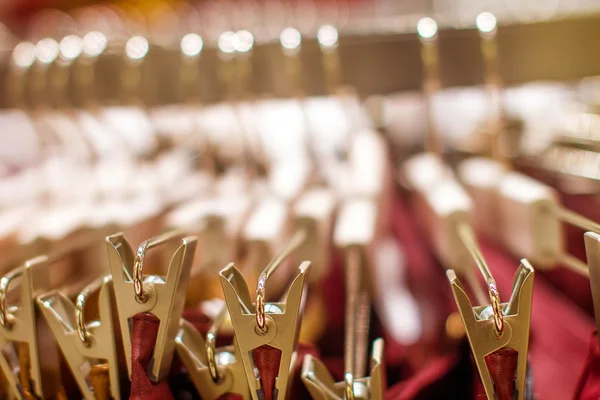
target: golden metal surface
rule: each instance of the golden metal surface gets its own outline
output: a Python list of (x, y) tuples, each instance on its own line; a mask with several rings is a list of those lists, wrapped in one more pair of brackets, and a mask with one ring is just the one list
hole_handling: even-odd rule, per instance
[[(119, 378), (119, 368), (116, 333), (113, 324), (112, 302), (113, 290), (113, 284), (110, 274), (92, 283), (78, 296), (75, 304), (65, 295), (56, 290), (40, 295), (36, 300), (39, 308), (49, 325), (81, 393), (86, 400), (96, 400), (89, 374), (90, 370), (82, 367), (87, 364), (94, 365), (103, 360), (99, 364), (108, 364), (108, 371), (110, 383), (110, 394), (113, 399), (117, 400), (121, 397)], [(83, 318), (83, 310), (87, 296), (99, 289), (98, 304), (98, 311), (99, 319), (86, 324)]]
[(515, 275), (511, 297), (508, 303), (502, 303), (504, 323), (504, 329), (501, 335), (496, 334), (493, 318), (486, 318), (486, 306), (473, 307), (460, 281), (453, 270), (448, 270), (447, 274), (459, 312), (461, 316), (478, 370), (488, 399), (494, 399), (495, 394), (493, 382), (485, 360), (486, 356), (502, 348), (510, 348), (518, 351), (518, 357), (515, 382), (515, 388), (517, 392), (517, 400), (524, 400), (530, 324), (534, 271), (528, 261), (523, 259), (520, 266)]
[(235, 333), (235, 344), (238, 349), (243, 363), (247, 381), (253, 400), (260, 400), (262, 393), (261, 380), (256, 378), (254, 365), (251, 355), (252, 350), (264, 345), (268, 345), (281, 351), (281, 359), (275, 387), (279, 397), (284, 398), (289, 389), (290, 380), (290, 368), (296, 358), (296, 349), (301, 320), (306, 289), (305, 284), (306, 273), (311, 263), (305, 260), (299, 267), (298, 272), (284, 296), (285, 301), (265, 304), (266, 333), (262, 333), (258, 328), (256, 317), (256, 305), (252, 303), (246, 281), (233, 263), (224, 268), (220, 273), (221, 282), (227, 305)]
[(181, 239), (181, 244), (175, 252), (171, 259), (166, 277), (150, 276), (144, 280), (144, 291), (147, 297), (145, 302), (138, 302), (136, 294), (133, 290), (134, 283), (132, 278), (132, 274), (135, 260), (131, 247), (121, 233), (106, 237), (107, 245), (121, 332), (129, 376), (131, 376), (131, 336), (129, 319), (139, 313), (153, 313), (160, 321), (155, 347), (150, 365), (149, 378), (154, 382), (160, 381), (169, 373), (175, 349), (175, 340), (179, 327), (179, 323), (185, 303), (185, 295), (190, 276), (197, 240), (192, 236)]
[[(240, 395), (243, 400), (251, 399), (250, 390), (246, 379), (246, 375), (238, 347), (234, 345), (214, 350), (214, 344), (212, 345), (214, 368), (218, 371), (216, 380), (210, 365), (211, 352), (211, 345), (207, 342), (210, 335), (215, 336), (227, 312), (224, 304), (224, 309), (214, 322), (205, 340), (192, 324), (182, 319), (179, 332), (175, 340), (178, 356), (186, 367), (191, 380), (202, 399), (215, 400), (226, 394)], [(216, 357), (219, 353), (229, 353), (227, 363), (218, 364)]]

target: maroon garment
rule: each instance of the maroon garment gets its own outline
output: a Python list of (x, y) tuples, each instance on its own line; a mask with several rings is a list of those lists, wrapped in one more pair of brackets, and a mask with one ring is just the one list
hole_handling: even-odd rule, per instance
[(598, 341), (598, 333), (594, 332), (592, 335), (588, 356), (585, 363), (584, 368), (574, 394), (573, 400), (596, 400), (600, 399), (600, 347)]
[(174, 400), (174, 397), (169, 387), (168, 381), (164, 380), (156, 384), (150, 381), (147, 375), (147, 369), (153, 352), (157, 337), (160, 321), (156, 316), (148, 313), (138, 313), (133, 318), (133, 325), (131, 337), (132, 353), (132, 365), (131, 388), (130, 400)]

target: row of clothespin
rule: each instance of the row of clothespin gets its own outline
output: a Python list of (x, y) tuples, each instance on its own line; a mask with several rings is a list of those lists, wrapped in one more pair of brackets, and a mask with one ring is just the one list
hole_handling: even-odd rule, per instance
[[(78, 279), (90, 285), (74, 292), (52, 282), (65, 251), (31, 259), (0, 279), (0, 336), (7, 351), (2, 353), (0, 364), (15, 398), (50, 398), (68, 395), (61, 390), (59, 350), (83, 398), (120, 398), (127, 391), (137, 357), (131, 341), (135, 339), (136, 316), (151, 314), (160, 322), (147, 373), (149, 381), (160, 382), (168, 376), (175, 352), (185, 364), (190, 378), (203, 398), (217, 398), (223, 393), (235, 393), (247, 398), (283, 398), (288, 390), (290, 369), (294, 362), (304, 307), (307, 314), (318, 312), (320, 304), (309, 304), (318, 294), (319, 284), (328, 267), (331, 236), (337, 248), (345, 252), (348, 266), (348, 308), (360, 323), (364, 331), (353, 333), (354, 323), (348, 326), (347, 357), (350, 361), (343, 393), (361, 398), (369, 391), (380, 398), (383, 391), (382, 364), (382, 342), (375, 342), (371, 381), (360, 364), (366, 362), (358, 349), (366, 347), (370, 290), (364, 283), (370, 267), (368, 247), (375, 241), (379, 228), (389, 173), (386, 166), (386, 149), (381, 137), (372, 131), (354, 135), (348, 158), (352, 190), (341, 194), (310, 178), (310, 174), (286, 174), (293, 187), (287, 197), (259, 196), (243, 205), (227, 203), (227, 196), (192, 200), (172, 210), (167, 219), (168, 225), (179, 229), (143, 242), (134, 253), (122, 234), (108, 236), (108, 264), (99, 255), (91, 262), (111, 267), (108, 272), (97, 268)], [(225, 297), (227, 308), (219, 311), (205, 340), (193, 325), (181, 318), (184, 306), (216, 296)], [(303, 375), (307, 385), (317, 398), (319, 392), (339, 391), (316, 358), (304, 365)], [(271, 348), (282, 353), (275, 384), (257, 376), (255, 371), (261, 369), (259, 353), (268, 354)], [(226, 319), (231, 321), (234, 339), (226, 348), (216, 347), (215, 340)], [(176, 250), (167, 253), (169, 269), (160, 269), (165, 261), (152, 256), (153, 248), (178, 242)], [(208, 281), (218, 276), (224, 289), (220, 296)], [(291, 285), (280, 301), (273, 302), (266, 290), (279, 296), (290, 281)], [(217, 271), (233, 259), (242, 267), (243, 274), (230, 264), (217, 275)], [(199, 240), (193, 235), (177, 240), (185, 230), (198, 234)], [(293, 231), (288, 245), (283, 243), (289, 229)], [(295, 269), (285, 260), (288, 255), (300, 269)], [(249, 295), (255, 281), (256, 297)], [(269, 264), (261, 275), (256, 269)], [(234, 239), (237, 234), (243, 238), (241, 244)], [(306, 298), (307, 287), (311, 294)]]

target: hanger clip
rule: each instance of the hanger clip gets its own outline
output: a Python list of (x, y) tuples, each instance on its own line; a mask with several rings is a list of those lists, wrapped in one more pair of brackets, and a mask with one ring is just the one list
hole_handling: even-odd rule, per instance
[(346, 379), (342, 382), (335, 382), (324, 364), (320, 361), (310, 355), (305, 356), (303, 364), (301, 377), (312, 398), (316, 400), (359, 400), (383, 400), (384, 396), (384, 389), (386, 385), (384, 360), (383, 359), (384, 340), (380, 338), (373, 342), (373, 344), (370, 367), (370, 376), (357, 379), (353, 379), (346, 374)]
[(215, 344), (217, 331), (223, 320), (227, 310), (225, 304), (222, 311), (217, 317), (205, 340), (192, 324), (182, 319), (179, 332), (176, 338), (176, 347), (178, 355), (184, 364), (195, 387), (203, 400), (216, 400), (227, 394), (232, 394), (240, 396), (242, 400), (247, 400), (251, 399), (250, 393), (240, 353), (235, 345), (222, 348), (215, 349)]
[[(60, 374), (58, 368), (58, 354), (54, 340), (45, 322), (37, 313), (35, 306), (35, 298), (50, 289), (48, 258), (44, 255), (28, 261), (22, 266), (15, 269), (0, 279), (0, 346), (5, 350), (0, 353), (0, 366), (14, 394), (19, 399), (33, 397), (44, 399), (54, 397), (60, 390)], [(20, 277), (20, 304), (13, 306), (7, 305), (7, 299), (10, 283)], [(28, 363), (29, 371), (20, 370)], [(39, 350), (43, 348), (43, 357)], [(22, 361), (27, 358), (26, 363)]]
[(493, 399), (495, 395), (494, 384), (485, 360), (487, 356), (500, 349), (509, 348), (518, 352), (518, 358), (515, 381), (515, 388), (518, 394), (517, 399), (520, 400), (524, 399), (526, 378), (529, 335), (533, 287), (534, 270), (526, 259), (522, 259), (521, 264), (515, 275), (511, 297), (509, 302), (499, 304), (502, 312), (502, 324), (497, 325), (492, 314), (492, 306), (479, 306), (473, 307), (463, 287), (454, 270), (447, 270), (447, 274), (460, 315), (464, 325), (474, 358), (488, 399)]
[[(113, 324), (112, 301), (112, 278), (108, 275), (98, 279), (84, 289), (78, 296), (75, 304), (63, 294), (55, 290), (38, 297), (37, 302), (40, 309), (52, 331), (65, 359), (84, 398), (88, 400), (95, 400), (96, 396), (93, 391), (89, 374), (92, 365), (99, 360), (106, 360), (108, 364), (111, 398), (120, 399), (119, 371), (118, 367), (117, 344)], [(99, 289), (98, 307), (99, 319), (86, 324), (84, 313), (87, 297)]]
[[(257, 301), (253, 303), (245, 280), (232, 262), (220, 272), (221, 281), (225, 298), (234, 329), (236, 346), (240, 353), (251, 394), (253, 400), (274, 399), (285, 399), (290, 381), (290, 370), (296, 359), (296, 350), (306, 289), (305, 284), (305, 278), (310, 262), (306, 261), (299, 266), (298, 273), (291, 284), (285, 296), (285, 300), (273, 303), (264, 303), (264, 281), (260, 280), (257, 289)], [(261, 378), (261, 367), (256, 361), (257, 350), (274, 350), (274, 354), (279, 352), (279, 366), (276, 378), (272, 389), (265, 386), (265, 382)]]
[(157, 382), (166, 377), (169, 373), (175, 349), (175, 340), (179, 327), (179, 322), (183, 311), (196, 245), (196, 237), (185, 237), (171, 259), (166, 277), (150, 276), (143, 279), (142, 270), (146, 251), (153, 247), (175, 239), (179, 236), (179, 232), (172, 232), (146, 241), (141, 244), (135, 256), (130, 246), (121, 233), (107, 237), (110, 265), (122, 337), (129, 376), (131, 376), (131, 363), (132, 351), (129, 319), (140, 313), (151, 313), (160, 320), (160, 324), (155, 347), (148, 371), (150, 380)]

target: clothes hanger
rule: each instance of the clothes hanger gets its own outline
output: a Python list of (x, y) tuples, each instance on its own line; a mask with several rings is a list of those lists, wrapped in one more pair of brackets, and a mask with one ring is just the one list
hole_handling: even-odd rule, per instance
[[(439, 138), (429, 115), (429, 122), (426, 143), (426, 152), (412, 157), (405, 162), (402, 168), (404, 182), (415, 194), (416, 208), (431, 241), (434, 251), (446, 269), (453, 269), (467, 280), (478, 302), (485, 303), (485, 295), (479, 286), (471, 256), (463, 243), (461, 232), (471, 232), (471, 220), (472, 200), (455, 178), (452, 169), (443, 162)], [(426, 73), (424, 88), (428, 113), (431, 113), (432, 97), (439, 87), (439, 69), (437, 57), (437, 24), (432, 18), (427, 17), (421, 19), (416, 27), (422, 43), (421, 54)]]
[[(53, 398), (61, 394), (58, 352), (52, 335), (48, 327), (36, 308), (35, 303), (35, 298), (51, 289), (49, 277), (51, 259), (45, 256), (40, 256), (27, 261), (21, 266), (17, 267), (0, 279), (0, 339), (3, 348), (8, 349), (0, 354), (0, 367), (15, 397), (19, 399), (28, 399), (32, 397), (43, 399)], [(13, 306), (7, 305), (10, 283), (20, 278), (20, 304)]]
[(191, 268), (196, 246), (196, 238), (191, 236), (181, 239), (179, 247), (171, 259), (166, 277), (152, 276), (143, 277), (144, 259), (148, 250), (182, 236), (181, 232), (171, 231), (142, 243), (135, 254), (121, 233), (106, 238), (109, 255), (110, 266), (128, 372), (130, 377), (132, 366), (131, 329), (129, 323), (129, 319), (140, 313), (151, 313), (160, 320), (160, 324), (155, 347), (151, 362), (152, 367), (148, 374), (150, 381), (159, 382), (168, 375), (175, 350), (175, 339), (185, 301), (185, 294), (190, 276)]
[(376, 206), (371, 200), (350, 200), (342, 206), (335, 230), (334, 239), (336, 246), (343, 250), (345, 259), (346, 296), (345, 349), (344, 357), (345, 367), (344, 382), (336, 383), (323, 363), (309, 354), (304, 359), (301, 378), (313, 399), (382, 399), (386, 384), (383, 362), (383, 339), (377, 339), (373, 344), (369, 375), (366, 374), (366, 359), (370, 308), (369, 295), (371, 279), (369, 270), (372, 266), (370, 254), (376, 233)]
[[(283, 298), (280, 302), (268, 302), (266, 295), (266, 284), (272, 274), (298, 245), (304, 239), (305, 233), (301, 231), (292, 237), (283, 250), (274, 258), (260, 275), (256, 289), (256, 300), (252, 302), (247, 283), (234, 264), (230, 264), (220, 272), (221, 281), (229, 313), (234, 329), (236, 347), (239, 349), (251, 395), (254, 400), (264, 399), (285, 398), (289, 390), (291, 369), (295, 362), (298, 333), (300, 329), (305, 293), (305, 278), (310, 262), (305, 261), (300, 265), (296, 275)], [(279, 357), (279, 364), (269, 363), (270, 358)], [(270, 371), (275, 365), (279, 365), (276, 371)]]
[[(524, 258), (515, 275), (511, 297), (507, 303), (501, 303), (498, 295), (490, 290), (492, 306), (473, 306), (454, 270), (448, 270), (447, 274), (457, 305), (485, 391), (487, 399), (495, 399), (497, 390), (487, 362), (486, 357), (501, 349), (511, 349), (516, 350), (518, 354), (514, 385), (517, 399), (526, 399), (527, 362), (534, 270)], [(480, 255), (474, 254), (476, 260), (488, 282), (493, 279)], [(487, 286), (495, 288), (495, 284)]]
[[(117, 400), (121, 398), (118, 352), (118, 345), (115, 328), (113, 324), (113, 289), (111, 277), (107, 275), (96, 279), (78, 295), (75, 304), (66, 296), (57, 290), (52, 290), (37, 297), (36, 301), (40, 311), (44, 316), (83, 396), (87, 400), (103, 399), (94, 386), (91, 377), (92, 371), (104, 367), (108, 368), (110, 398)], [(99, 293), (96, 308), (100, 319), (89, 322), (85, 321), (86, 301), (95, 292)]]

